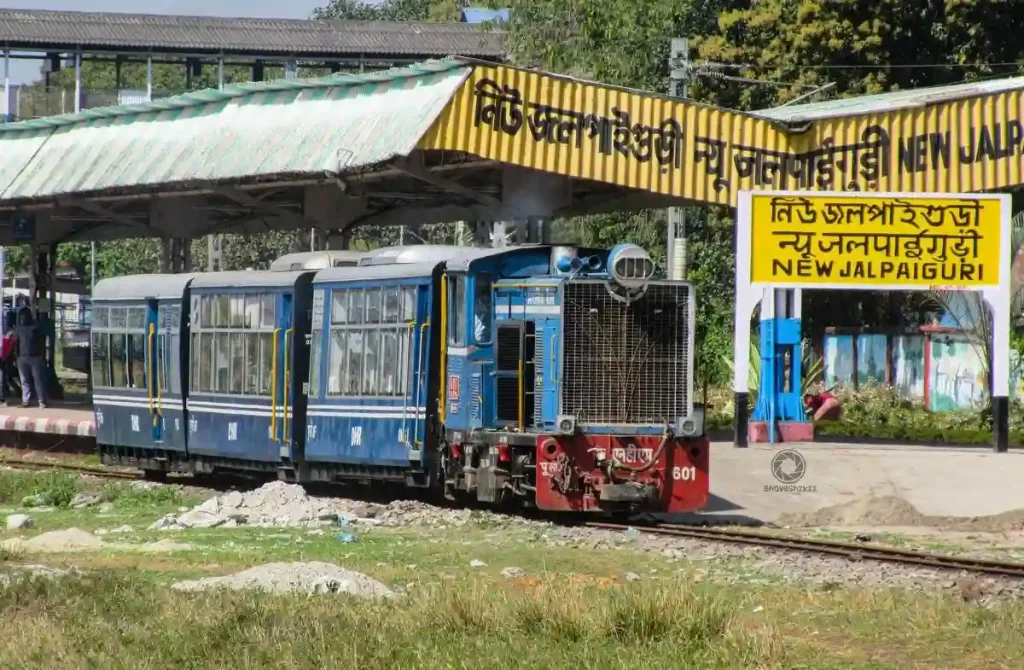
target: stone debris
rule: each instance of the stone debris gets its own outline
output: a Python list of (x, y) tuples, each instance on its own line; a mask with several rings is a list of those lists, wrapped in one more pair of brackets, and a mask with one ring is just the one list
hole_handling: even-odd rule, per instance
[(627, 572), (624, 576), (627, 582), (633, 582), (641, 579), (640, 575), (634, 572)]
[(470, 560), (470, 567), (477, 568), (486, 567), (486, 563), (482, 561), (477, 559)]
[(104, 546), (103, 541), (91, 533), (78, 528), (70, 528), (62, 530), (47, 532), (28, 539), (18, 537), (5, 540), (0, 547), (10, 551), (30, 553), (59, 553), (97, 550)]
[(248, 492), (233, 491), (213, 497), (183, 513), (170, 514), (159, 519), (150, 526), (150, 530), (181, 530), (191, 528), (229, 527), (239, 525), (266, 527), (306, 527), (315, 529), (326, 524), (336, 524), (340, 526), (356, 525), (368, 528), (373, 527), (423, 526), (433, 528), (458, 527), (483, 519), (496, 524), (531, 523), (514, 517), (464, 510), (444, 509), (417, 501), (403, 500), (394, 501), (385, 505), (338, 498), (310, 496), (301, 485), (275, 481)]
[(32, 524), (32, 520), (30, 516), (26, 514), (12, 514), (7, 517), (6, 521), (7, 529), (12, 530), (31, 528)]
[(247, 589), (264, 591), (277, 594), (289, 593), (324, 594), (348, 594), (370, 598), (385, 598), (394, 596), (394, 592), (383, 584), (365, 575), (323, 562), (294, 562), (290, 563), (273, 563), (254, 567), (232, 575), (174, 582), (171, 589), (182, 591), (199, 591), (222, 588), (237, 590)]
[(167, 539), (163, 539), (158, 541), (143, 544), (132, 548), (138, 551), (149, 553), (158, 553), (169, 552), (188, 551), (194, 549), (193, 544), (183, 543), (178, 543)]
[(92, 506), (103, 502), (103, 498), (101, 495), (85, 493), (79, 493), (70, 501), (70, 506), (75, 509), (80, 509)]
[(502, 577), (509, 579), (521, 578), (526, 576), (526, 571), (521, 568), (517, 567), (507, 567), (502, 569), (500, 573)]
[(70, 574), (70, 571), (43, 565), (19, 565), (14, 567), (10, 571), (0, 572), (0, 585), (5, 585), (18, 579), (56, 579)]

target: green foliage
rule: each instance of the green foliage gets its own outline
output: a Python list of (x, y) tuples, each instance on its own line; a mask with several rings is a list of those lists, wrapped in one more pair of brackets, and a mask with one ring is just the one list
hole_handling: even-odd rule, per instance
[(171, 486), (159, 486), (150, 488), (136, 487), (120, 483), (112, 483), (104, 486), (102, 491), (103, 499), (111, 503), (119, 510), (147, 509), (155, 507), (176, 507), (183, 504), (184, 499), (179, 489)]
[[(810, 342), (805, 340), (801, 347), (801, 389), (805, 392), (809, 392), (814, 387), (822, 383), (823, 377), (823, 359), (819, 357), (810, 345)], [(761, 356), (759, 340), (756, 334), (752, 334), (749, 354), (750, 358), (749, 365), (748, 390), (752, 404), (756, 404), (756, 397), (758, 393), (761, 374)], [(723, 357), (723, 365), (728, 367), (730, 380), (735, 370), (732, 351)]]
[(319, 19), (342, 19), (376, 21), (457, 21), (461, 13), (458, 4), (455, 0), (384, 0), (378, 4), (359, 0), (332, 0), (325, 7), (314, 10), (313, 17)]
[(788, 100), (829, 82), (837, 84), (827, 96), (840, 97), (943, 84), (994, 74), (1016, 74), (1017, 66), (951, 67), (956, 65), (980, 63), (1014, 63), (1021, 55), (1020, 43), (1001, 37), (1024, 26), (1024, 7), (1019, 3), (948, 0), (941, 2), (908, 2), (904, 0), (880, 0), (873, 2), (818, 0), (760, 0), (718, 15), (718, 28), (697, 39), (700, 57), (741, 66), (728, 73), (756, 80), (781, 82), (781, 85), (751, 85), (739, 87), (729, 82), (702, 82), (701, 89), (710, 101), (744, 109), (760, 109)]
[(62, 472), (51, 471), (38, 474), (28, 494), (23, 500), (26, 504), (31, 500), (31, 506), (49, 506), (61, 508), (67, 508), (79, 491), (77, 478)]
[[(929, 412), (920, 401), (910, 399), (894, 386), (866, 382), (858, 388), (842, 387), (833, 391), (841, 402), (842, 414), (839, 421), (815, 421), (815, 434), (822, 437), (877, 440), (882, 441), (963, 444), (989, 444), (992, 440), (992, 427), (989, 413), (985, 411)], [(1024, 404), (1013, 402), (1010, 407), (1010, 444), (1024, 447)], [(733, 413), (730, 405), (715, 409), (706, 419), (707, 430), (730, 430), (733, 425)]]

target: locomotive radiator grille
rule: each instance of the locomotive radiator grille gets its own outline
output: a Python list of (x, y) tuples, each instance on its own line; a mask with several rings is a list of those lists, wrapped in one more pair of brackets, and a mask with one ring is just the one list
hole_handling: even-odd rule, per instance
[(561, 412), (574, 415), (580, 424), (673, 424), (678, 417), (689, 415), (691, 409), (690, 384), (692, 337), (692, 286), (681, 283), (650, 283), (641, 297), (628, 304), (612, 296), (603, 280), (568, 281), (564, 293), (564, 351)]

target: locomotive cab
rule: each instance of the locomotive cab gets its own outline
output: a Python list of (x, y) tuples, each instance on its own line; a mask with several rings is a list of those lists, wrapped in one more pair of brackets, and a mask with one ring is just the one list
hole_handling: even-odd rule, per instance
[(443, 279), (449, 319), (446, 328), (442, 417), (446, 439), (441, 447), (450, 491), (488, 502), (518, 501), (558, 511), (690, 511), (704, 507), (708, 490), (708, 449), (701, 412), (692, 403), (694, 300), (690, 283), (657, 279), (650, 256), (636, 245), (621, 245), (610, 251), (565, 247), (526, 247), (449, 264)]

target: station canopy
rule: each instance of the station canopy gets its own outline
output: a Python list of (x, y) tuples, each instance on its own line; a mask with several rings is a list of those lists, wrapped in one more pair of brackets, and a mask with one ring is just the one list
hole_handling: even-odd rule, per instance
[(650, 93), (464, 58), (449, 58), (386, 71), (228, 86), (135, 105), (97, 109), (0, 126), (0, 223), (0, 244), (155, 236), (176, 237), (303, 227), (339, 231), (362, 225), (410, 225), (448, 221), (493, 221), (699, 203), (735, 206), (739, 190), (752, 189), (975, 192), (1011, 189), (1021, 184), (1024, 131), (1020, 118), (1024, 78), (916, 90), (743, 113)]

